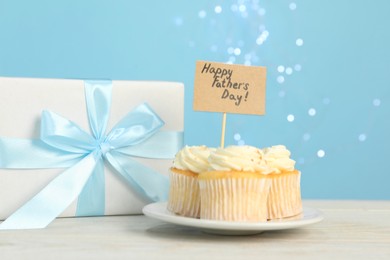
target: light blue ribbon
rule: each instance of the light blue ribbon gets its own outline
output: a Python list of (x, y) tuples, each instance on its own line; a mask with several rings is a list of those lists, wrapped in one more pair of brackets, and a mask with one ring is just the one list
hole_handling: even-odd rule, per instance
[(104, 215), (105, 208), (104, 159), (108, 162), (122, 178), (128, 184), (141, 196), (151, 201), (162, 201), (167, 199), (168, 189), (168, 179), (161, 174), (157, 173), (134, 160), (130, 157), (139, 157), (165, 159), (173, 158), (176, 152), (181, 148), (183, 141), (182, 132), (159, 131), (164, 123), (152, 109), (146, 104), (141, 104), (128, 114), (106, 135), (106, 130), (111, 105), (112, 81), (85, 81), (85, 94), (89, 123), (92, 135), (84, 131), (76, 124), (50, 111), (43, 111), (41, 121), (41, 132), (40, 139), (30, 139), (0, 138), (0, 168), (13, 169), (54, 168), (69, 168), (60, 174), (43, 189), (2, 223), (0, 229), (23, 229), (44, 228), (67, 208), (78, 197), (76, 216)]

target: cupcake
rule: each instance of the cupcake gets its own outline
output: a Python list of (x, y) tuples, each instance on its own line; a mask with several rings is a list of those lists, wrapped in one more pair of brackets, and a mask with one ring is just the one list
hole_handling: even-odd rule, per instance
[(200, 199), (198, 179), (199, 173), (206, 171), (209, 167), (208, 157), (213, 149), (205, 146), (186, 146), (176, 154), (173, 165), (170, 169), (170, 188), (167, 209), (176, 214), (188, 217), (199, 218), (200, 210)]
[(268, 220), (290, 217), (300, 214), (302, 211), (302, 205), (300, 189), (300, 179), (301, 173), (293, 167), (296, 165), (294, 160), (290, 159), (290, 153), (283, 144), (263, 149), (263, 158), (266, 164), (273, 172), (267, 176), (271, 181), (270, 191), (268, 197)]
[(201, 202), (200, 219), (206, 219), (228, 221), (257, 222), (262, 221), (267, 221), (268, 215), (267, 202), (268, 204), (268, 195), (271, 183), (269, 178), (267, 177), (270, 171), (262, 159), (262, 151), (252, 146), (230, 146), (223, 149), (220, 148), (211, 153), (209, 158), (210, 170), (202, 173), (198, 176), (201, 198)]

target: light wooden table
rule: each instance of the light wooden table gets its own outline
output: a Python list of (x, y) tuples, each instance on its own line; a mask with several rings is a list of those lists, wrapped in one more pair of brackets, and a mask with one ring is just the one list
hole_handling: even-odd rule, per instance
[(249, 236), (223, 236), (206, 234), (194, 228), (178, 226), (142, 216), (126, 216), (83, 218), (69, 218), (57, 219), (47, 228), (42, 230), (6, 231), (0, 231), (0, 260), (17, 259), (35, 259), (39, 260), (48, 259), (158, 259), (213, 259), (332, 259), (390, 259), (390, 201), (304, 201), (305, 206), (321, 210), (326, 217), (322, 222), (297, 229), (265, 232), (261, 234)]

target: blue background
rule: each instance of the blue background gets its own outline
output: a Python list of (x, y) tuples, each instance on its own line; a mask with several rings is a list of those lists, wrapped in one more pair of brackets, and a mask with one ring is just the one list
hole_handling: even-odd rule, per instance
[(228, 115), (227, 122), (226, 144), (248, 144), (261, 147), (284, 143), (292, 152), (292, 156), (302, 173), (302, 192), (304, 198), (349, 199), (390, 199), (389, 147), (390, 143), (390, 38), (388, 26), (390, 22), (390, 0), (328, 1), (279, 0), (237, 1), (127, 1), (123, 0), (103, 1), (94, 0), (42, 1), (0, 0), (0, 76), (67, 78), (104, 78), (134, 80), (158, 80), (179, 81), (185, 83), (185, 143), (191, 145), (219, 146), (222, 115), (215, 113), (193, 112), (192, 106), (193, 80), (196, 60), (206, 60), (267, 67), (266, 116)]

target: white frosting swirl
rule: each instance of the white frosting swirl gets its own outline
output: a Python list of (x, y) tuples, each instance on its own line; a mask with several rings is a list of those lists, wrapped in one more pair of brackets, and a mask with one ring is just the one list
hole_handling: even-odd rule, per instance
[(209, 148), (203, 145), (201, 146), (186, 146), (176, 154), (173, 164), (173, 167), (178, 169), (185, 170), (189, 170), (195, 173), (199, 173), (209, 170), (209, 165), (208, 158), (211, 151), (216, 150), (213, 148)]
[(277, 145), (268, 148), (264, 148), (263, 150), (264, 156), (263, 158), (267, 165), (269, 167), (275, 171), (277, 173), (279, 173), (283, 171), (290, 171), (294, 170), (295, 162), (294, 160), (290, 159), (290, 152), (285, 146), (281, 145)]
[(210, 166), (210, 170), (221, 171), (231, 171), (235, 170), (238, 171), (261, 172), (264, 174), (270, 173), (271, 171), (266, 165), (262, 159), (263, 153), (260, 149), (250, 146), (229, 146), (223, 149), (219, 148), (211, 153), (209, 158)]

